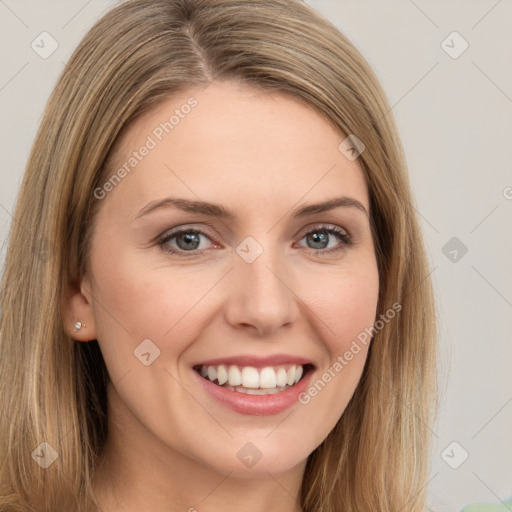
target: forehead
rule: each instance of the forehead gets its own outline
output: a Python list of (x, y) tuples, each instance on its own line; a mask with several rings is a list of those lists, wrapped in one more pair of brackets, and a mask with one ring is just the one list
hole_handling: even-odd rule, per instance
[(257, 205), (261, 207), (276, 203), (290, 206), (304, 198), (307, 202), (343, 195), (352, 195), (369, 210), (365, 178), (359, 162), (348, 160), (338, 147), (345, 138), (321, 114), (305, 103), (289, 95), (278, 92), (271, 93), (231, 82), (212, 83), (205, 89), (192, 89), (169, 97), (131, 125), (119, 143), (110, 167), (110, 172), (114, 173), (123, 166), (129, 170), (122, 182), (111, 195), (120, 196), (134, 204), (179, 194), (192, 199), (206, 199), (215, 198), (215, 202), (226, 202), (242, 208)]

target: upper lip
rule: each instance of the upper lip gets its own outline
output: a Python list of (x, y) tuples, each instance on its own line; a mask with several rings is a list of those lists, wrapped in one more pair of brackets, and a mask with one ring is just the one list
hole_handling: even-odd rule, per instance
[(302, 365), (313, 364), (310, 360), (300, 356), (285, 354), (278, 354), (262, 356), (258, 356), (245, 354), (226, 357), (216, 358), (198, 362), (193, 366), (205, 366), (232, 365), (258, 367), (277, 366), (287, 364), (298, 364)]

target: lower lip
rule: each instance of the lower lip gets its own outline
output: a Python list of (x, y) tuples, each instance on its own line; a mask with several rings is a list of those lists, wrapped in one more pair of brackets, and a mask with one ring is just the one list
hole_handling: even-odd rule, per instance
[(195, 370), (192, 370), (207, 393), (213, 398), (226, 407), (240, 414), (262, 416), (278, 414), (286, 410), (298, 402), (299, 395), (307, 389), (307, 388), (313, 372), (311, 368), (304, 377), (295, 385), (285, 390), (275, 394), (263, 395), (251, 395), (240, 392), (230, 390), (215, 384), (199, 375)]

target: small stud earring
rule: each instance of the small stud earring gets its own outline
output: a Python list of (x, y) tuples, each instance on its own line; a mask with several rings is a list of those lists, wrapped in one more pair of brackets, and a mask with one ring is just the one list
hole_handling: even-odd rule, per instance
[(74, 332), (78, 332), (82, 327), (86, 327), (85, 323), (83, 322), (78, 321), (75, 325)]

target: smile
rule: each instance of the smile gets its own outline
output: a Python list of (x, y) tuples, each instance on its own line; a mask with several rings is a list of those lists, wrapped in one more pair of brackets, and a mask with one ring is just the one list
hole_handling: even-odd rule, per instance
[(215, 359), (201, 362), (193, 365), (193, 373), (205, 393), (205, 398), (240, 414), (261, 416), (277, 414), (295, 406), (299, 406), (298, 397), (307, 387), (315, 368), (311, 361), (300, 357), (281, 354), (266, 357), (240, 356)]
[(254, 395), (262, 395), (275, 394), (290, 388), (299, 382), (304, 374), (304, 370), (308, 370), (310, 365), (293, 364), (274, 366), (268, 366), (261, 368), (257, 368), (253, 366), (249, 366), (227, 365), (222, 364), (218, 365), (202, 365), (195, 368), (200, 374), (204, 378), (217, 385), (233, 391)]

